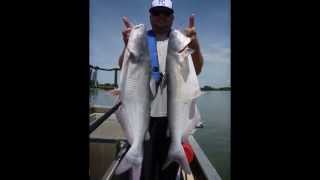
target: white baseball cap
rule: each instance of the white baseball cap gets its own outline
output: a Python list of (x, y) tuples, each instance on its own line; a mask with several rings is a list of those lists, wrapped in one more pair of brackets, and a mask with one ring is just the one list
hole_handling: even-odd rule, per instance
[(152, 9), (159, 7), (163, 7), (170, 10), (172, 13), (174, 12), (172, 6), (172, 1), (170, 0), (153, 0), (151, 6), (151, 8), (149, 10), (150, 13)]

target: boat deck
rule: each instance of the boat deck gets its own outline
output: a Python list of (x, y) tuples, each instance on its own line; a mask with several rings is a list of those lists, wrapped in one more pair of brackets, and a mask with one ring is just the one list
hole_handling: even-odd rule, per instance
[[(103, 142), (110, 143), (117, 142), (122, 140), (126, 140), (126, 139), (123, 132), (121, 127), (116, 118), (114, 114), (113, 114), (105, 121), (95, 130), (90, 134), (90, 138), (91, 142)], [(93, 117), (94, 115), (96, 119), (97, 118), (102, 117), (103, 113), (93, 113)]]
[[(121, 127), (116, 118), (115, 114), (112, 114), (90, 134), (90, 180), (120, 180), (127, 179), (127, 177), (114, 176), (113, 173), (117, 165), (116, 164), (120, 161), (121, 157), (119, 157), (119, 151), (121, 152), (119, 146), (120, 142), (124, 142), (126, 139), (123, 132)], [(189, 140), (195, 155), (195, 158), (191, 164), (190, 164), (193, 174), (188, 176), (182, 171), (181, 179), (186, 180), (221, 180), (221, 178), (215, 169), (212, 165), (203, 151), (196, 141), (193, 136), (190, 136)], [(93, 112), (90, 115), (90, 125), (106, 113), (111, 108), (100, 106), (96, 106), (89, 111)]]

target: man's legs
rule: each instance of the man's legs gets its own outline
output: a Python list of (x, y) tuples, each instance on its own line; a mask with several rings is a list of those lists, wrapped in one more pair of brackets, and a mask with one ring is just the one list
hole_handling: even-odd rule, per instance
[(149, 130), (150, 134), (150, 140), (145, 143), (144, 152), (144, 157), (142, 169), (142, 173), (141, 180), (156, 180), (160, 179), (171, 180), (175, 180), (178, 169), (178, 163), (171, 163), (166, 169), (162, 170), (162, 167), (167, 159), (167, 155), (171, 140), (166, 134), (168, 126), (168, 117), (151, 117), (150, 122)]
[(155, 150), (154, 144), (156, 144), (154, 136), (154, 131), (155, 121), (151, 116), (150, 121), (148, 131), (150, 134), (150, 138), (149, 140), (144, 142), (144, 151), (142, 167), (141, 172), (141, 176), (140, 180), (149, 180), (154, 179), (154, 178), (156, 175), (155, 166), (156, 168), (155, 161), (156, 163)]

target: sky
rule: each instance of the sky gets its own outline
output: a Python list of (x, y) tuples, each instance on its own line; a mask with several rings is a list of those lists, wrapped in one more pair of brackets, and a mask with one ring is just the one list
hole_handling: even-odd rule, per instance
[[(175, 19), (173, 24), (173, 28), (183, 30), (188, 26), (189, 16), (195, 13), (195, 25), (202, 54), (204, 58), (204, 65), (201, 73), (198, 77), (201, 86), (208, 85), (218, 87), (230, 86), (230, 8), (230, 4), (229, 0), (172, 0), (175, 13)], [(149, 30), (150, 27), (149, 18), (149, 10), (152, 0), (90, 0), (90, 64), (104, 68), (109, 68), (118, 66), (118, 58), (121, 53), (124, 46), (121, 33), (124, 27), (122, 20), (122, 16), (127, 16), (132, 24), (145, 24)], [(114, 72), (98, 71), (98, 79), (99, 83), (113, 83), (114, 76)]]

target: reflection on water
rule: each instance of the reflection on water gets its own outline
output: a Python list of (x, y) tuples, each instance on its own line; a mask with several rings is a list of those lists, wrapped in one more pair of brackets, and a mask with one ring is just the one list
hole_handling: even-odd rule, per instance
[[(198, 100), (198, 107), (201, 114), (202, 121), (204, 124), (204, 128), (200, 129), (196, 132), (194, 136), (199, 144), (200, 145), (210, 161), (216, 169), (223, 180), (230, 180), (230, 113), (230, 91), (212, 91), (208, 92), (203, 92), (202, 96)], [(92, 89), (90, 92), (91, 95), (90, 100), (90, 104), (94, 104), (108, 106), (112, 106), (115, 98), (111, 96), (107, 91), (98, 89)]]

